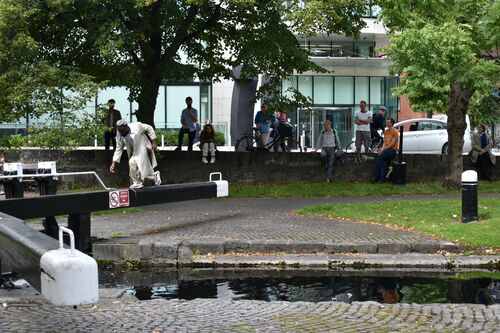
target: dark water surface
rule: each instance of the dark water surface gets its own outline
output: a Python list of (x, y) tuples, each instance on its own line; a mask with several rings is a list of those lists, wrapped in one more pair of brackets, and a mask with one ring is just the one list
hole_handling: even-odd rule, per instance
[(242, 299), (271, 301), (305, 301), (309, 302), (334, 301), (348, 302), (361, 301), (374, 301), (384, 303), (457, 303), (496, 304), (500, 303), (500, 273), (476, 272), (459, 273), (414, 271), (376, 271), (280, 270), (228, 270), (220, 269), (144, 271), (126, 271), (113, 269), (100, 271), (101, 287), (117, 287), (122, 288), (142, 300), (158, 298), (170, 299), (175, 298), (190, 300), (195, 298)]

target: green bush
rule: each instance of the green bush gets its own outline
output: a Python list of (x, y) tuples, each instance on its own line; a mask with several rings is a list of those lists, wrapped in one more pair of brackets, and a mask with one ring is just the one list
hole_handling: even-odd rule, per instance
[[(161, 135), (165, 136), (164, 137), (164, 142), (165, 146), (177, 146), (178, 138), (178, 130), (156, 130), (157, 140), (158, 144), (161, 144)], [(215, 139), (216, 143), (216, 146), (223, 146), (225, 143), (225, 138), (223, 133), (217, 132), (216, 135)], [(183, 145), (187, 145), (188, 141), (188, 136), (184, 135), (183, 141)]]

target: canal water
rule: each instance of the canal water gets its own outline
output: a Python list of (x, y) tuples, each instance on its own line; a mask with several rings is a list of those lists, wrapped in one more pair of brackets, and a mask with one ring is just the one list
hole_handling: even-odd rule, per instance
[(382, 303), (455, 303), (500, 304), (500, 272), (464, 272), (458, 273), (429, 271), (357, 271), (299, 270), (295, 271), (283, 270), (229, 270), (219, 269), (148, 271), (119, 271), (115, 269), (100, 271), (100, 287), (125, 288), (127, 292), (142, 300), (160, 298), (171, 299), (176, 298), (188, 300), (199, 298), (214, 298), (232, 300), (260, 300), (269, 302), (278, 301), (304, 301), (311, 302), (334, 301), (350, 303), (356, 301), (374, 301)]

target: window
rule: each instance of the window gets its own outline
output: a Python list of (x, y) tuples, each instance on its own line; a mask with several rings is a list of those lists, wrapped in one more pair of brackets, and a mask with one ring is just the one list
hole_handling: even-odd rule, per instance
[(314, 104), (326, 104), (330, 105), (333, 104), (333, 77), (329, 76), (315, 76), (314, 79)]
[(355, 77), (355, 101), (357, 105), (361, 100), (365, 100), (367, 103), (371, 103), (369, 100), (369, 78), (367, 77)]
[(312, 76), (298, 76), (298, 91), (306, 97), (311, 99), (311, 102), (313, 98), (313, 94), (312, 81), (313, 81)]
[(334, 103), (341, 105), (350, 105), (354, 104), (354, 77), (335, 77), (335, 99)]

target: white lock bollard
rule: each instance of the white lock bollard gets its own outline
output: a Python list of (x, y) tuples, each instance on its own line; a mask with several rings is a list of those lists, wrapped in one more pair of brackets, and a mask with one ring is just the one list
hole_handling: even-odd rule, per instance
[[(48, 251), (40, 258), (41, 276), (41, 289), (42, 295), (55, 305), (66, 305), (73, 306), (98, 302), (98, 267), (96, 261), (89, 256), (75, 249), (74, 233), (69, 229), (63, 227), (59, 227), (59, 241), (60, 249)], [(70, 235), (70, 249), (63, 248), (63, 230)]]
[[(216, 183), (217, 187), (217, 197), (224, 197), (228, 196), (229, 192), (228, 185), (228, 181), (224, 180), (222, 180), (222, 173), (220, 172), (213, 172), (215, 173), (210, 173), (209, 177), (209, 181), (212, 182)], [(217, 175), (219, 176), (219, 180), (213, 180), (213, 176), (215, 176)]]

